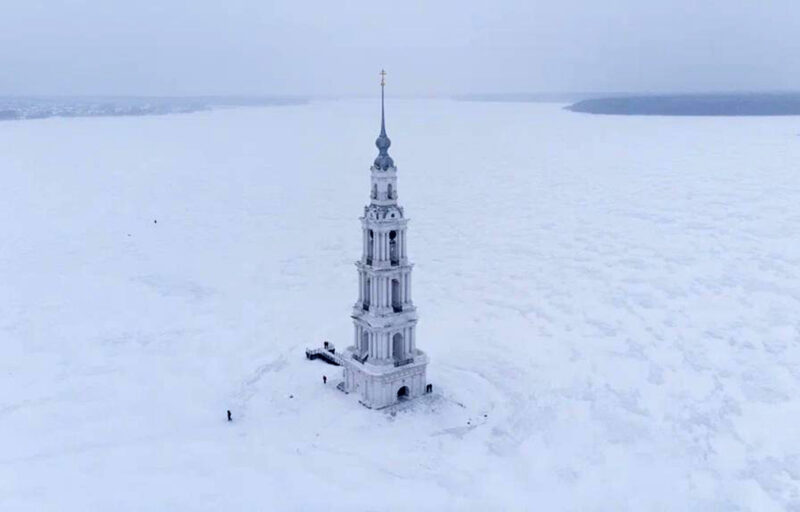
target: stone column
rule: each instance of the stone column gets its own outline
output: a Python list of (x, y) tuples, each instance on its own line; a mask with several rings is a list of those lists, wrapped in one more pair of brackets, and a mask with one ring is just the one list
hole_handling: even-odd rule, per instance
[(402, 248), (403, 241), (402, 243), (402, 229), (397, 228), (399, 229), (394, 230), (396, 231), (396, 236), (395, 240), (396, 246), (396, 250), (397, 258), (401, 261), (403, 257)]

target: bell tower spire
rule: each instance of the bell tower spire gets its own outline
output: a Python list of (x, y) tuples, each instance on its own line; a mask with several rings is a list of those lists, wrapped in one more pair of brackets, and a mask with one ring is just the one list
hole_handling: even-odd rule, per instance
[(386, 136), (385, 127), (384, 97), (385, 81), (385, 77), (387, 73), (382, 69), (380, 73), (381, 77), (381, 83), (380, 81), (381, 87), (381, 136)]
[(379, 154), (374, 163), (374, 167), (380, 170), (387, 170), (395, 166), (393, 160), (388, 154), (388, 150), (391, 145), (391, 141), (386, 134), (385, 123), (384, 91), (386, 82), (385, 81), (386, 71), (381, 69), (381, 83), (381, 130), (379, 136), (376, 140), (376, 145), (379, 150)]

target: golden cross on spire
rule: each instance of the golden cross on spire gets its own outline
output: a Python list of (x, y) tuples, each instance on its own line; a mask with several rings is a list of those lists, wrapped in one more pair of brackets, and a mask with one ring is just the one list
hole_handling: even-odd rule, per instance
[(380, 73), (381, 77), (381, 85), (382, 87), (385, 86), (385, 77), (387, 73), (382, 69)]

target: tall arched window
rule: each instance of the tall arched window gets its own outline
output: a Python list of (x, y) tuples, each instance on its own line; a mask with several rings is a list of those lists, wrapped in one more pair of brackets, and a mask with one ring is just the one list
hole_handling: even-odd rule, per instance
[(377, 199), (377, 184), (373, 184), (371, 196), (373, 199)]
[(391, 284), (391, 293), (392, 307), (394, 312), (400, 312), (403, 310), (402, 305), (401, 291), (400, 287), (400, 283), (398, 279), (392, 279)]
[(391, 199), (393, 198), (393, 189), (391, 184), (388, 184), (387, 195), (388, 198)]
[(404, 354), (403, 339), (403, 335), (399, 332), (393, 335), (393, 358), (396, 360), (402, 360)]
[(362, 355), (366, 355), (368, 353), (369, 349), (369, 334), (367, 331), (363, 331), (362, 334), (360, 346), (360, 351)]

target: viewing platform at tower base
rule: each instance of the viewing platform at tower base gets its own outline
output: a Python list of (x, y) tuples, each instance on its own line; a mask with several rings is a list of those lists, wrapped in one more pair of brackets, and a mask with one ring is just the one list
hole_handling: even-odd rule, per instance
[(335, 353), (335, 347), (333, 344), (326, 341), (322, 347), (313, 349), (306, 348), (305, 354), (308, 360), (320, 359), (329, 364), (339, 366), (343, 366), (342, 358)]

